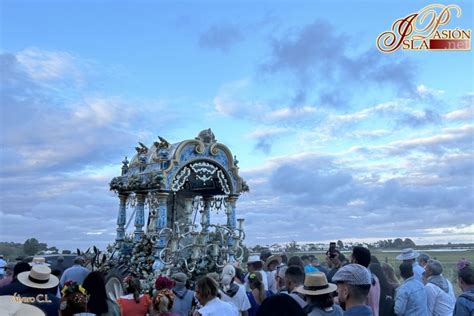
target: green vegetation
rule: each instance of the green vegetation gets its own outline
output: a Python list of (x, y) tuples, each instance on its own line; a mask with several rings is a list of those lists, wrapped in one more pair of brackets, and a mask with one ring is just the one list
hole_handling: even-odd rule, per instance
[[(42, 253), (55, 254), (59, 253), (58, 248), (54, 247), (48, 247), (46, 243), (41, 243), (35, 238), (28, 238), (24, 243), (4, 242), (0, 242), (0, 254), (3, 254), (8, 261), (12, 261), (16, 258), (20, 256), (30, 256)], [(72, 252), (68, 250), (63, 250), (62, 253), (65, 254)]]

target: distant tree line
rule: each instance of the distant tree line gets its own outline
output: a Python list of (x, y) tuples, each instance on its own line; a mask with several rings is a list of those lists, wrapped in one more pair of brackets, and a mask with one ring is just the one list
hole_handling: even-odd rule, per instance
[(384, 240), (380, 240), (375, 243), (375, 247), (379, 248), (390, 249), (395, 249), (412, 248), (416, 247), (416, 245), (410, 238), (406, 238), (403, 240), (400, 238), (393, 239), (395, 240), (390, 239)]
[[(45, 243), (41, 243), (35, 238), (28, 238), (24, 243), (6, 242), (0, 242), (0, 254), (3, 254), (8, 260), (13, 260), (17, 257), (22, 256), (33, 256), (33, 255), (45, 252), (52, 254), (59, 254), (59, 249), (54, 246), (50, 247)], [(64, 250), (60, 253), (65, 254), (69, 254), (72, 252), (68, 250)]]
[[(380, 240), (372, 243), (362, 242), (349, 242), (345, 244), (342, 240), (337, 240), (336, 244), (338, 249), (344, 250), (348, 250), (355, 246), (362, 246), (367, 247), (371, 249), (381, 248), (382, 249), (394, 249), (413, 248), (417, 245), (409, 238), (401, 239), (403, 238), (397, 238), (393, 239)], [(289, 243), (285, 244), (284, 246), (278, 247), (283, 251), (290, 254), (298, 252), (310, 251), (309, 252), (321, 250), (321, 244), (309, 243), (302, 245), (293, 240)], [(257, 245), (248, 249), (256, 254), (263, 249), (271, 247), (269, 246), (265, 246)], [(278, 246), (278, 243), (271, 246), (272, 247)]]

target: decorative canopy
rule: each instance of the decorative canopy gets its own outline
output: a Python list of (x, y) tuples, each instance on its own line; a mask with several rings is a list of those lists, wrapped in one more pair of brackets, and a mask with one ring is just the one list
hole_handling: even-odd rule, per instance
[(211, 128), (200, 132), (196, 138), (172, 144), (160, 136), (149, 148), (141, 142), (136, 149), (137, 153), (129, 162), (126, 157), (122, 163), (122, 175), (111, 179), (110, 189), (119, 193), (173, 191), (173, 192), (186, 191), (193, 195), (237, 195), (250, 189), (238, 174), (238, 162), (226, 146), (217, 142)]

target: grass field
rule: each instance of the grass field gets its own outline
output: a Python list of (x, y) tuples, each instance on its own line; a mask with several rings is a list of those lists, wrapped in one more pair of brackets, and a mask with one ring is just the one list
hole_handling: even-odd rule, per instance
[[(452, 250), (454, 251), (442, 249), (434, 251), (432, 250), (423, 251), (421, 252), (428, 254), (431, 258), (439, 260), (443, 265), (443, 275), (445, 276), (453, 282), (453, 284), (457, 283), (457, 262), (463, 258), (465, 258), (474, 263), (474, 249), (466, 250), (465, 251), (459, 250)], [(394, 267), (396, 272), (400, 262), (394, 258), (401, 252), (397, 251), (384, 252), (378, 251), (371, 252), (382, 262), (383, 261), (390, 263)]]

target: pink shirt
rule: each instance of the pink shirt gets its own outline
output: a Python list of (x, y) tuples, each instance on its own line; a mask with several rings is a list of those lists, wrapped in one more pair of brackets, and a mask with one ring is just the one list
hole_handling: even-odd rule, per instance
[(367, 303), (370, 307), (372, 310), (373, 316), (379, 316), (379, 311), (380, 291), (380, 283), (378, 279), (375, 275), (372, 274), (373, 277), (375, 281), (375, 285), (372, 285), (369, 292), (368, 297)]

